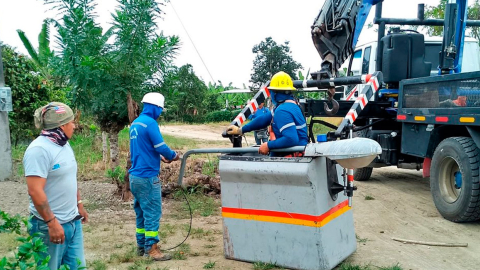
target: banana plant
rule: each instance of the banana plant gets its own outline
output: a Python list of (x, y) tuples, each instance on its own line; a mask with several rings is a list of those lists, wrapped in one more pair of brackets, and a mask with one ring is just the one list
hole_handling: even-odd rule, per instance
[(17, 29), (17, 33), (23, 44), (28, 53), (34, 62), (36, 66), (42, 75), (46, 78), (51, 78), (51, 72), (49, 68), (49, 60), (54, 56), (54, 52), (50, 48), (50, 34), (49, 27), (50, 21), (49, 19), (45, 19), (42, 24), (42, 28), (38, 36), (38, 44), (39, 42), (38, 50), (35, 49), (30, 41), (26, 35), (25, 32), (20, 29)]

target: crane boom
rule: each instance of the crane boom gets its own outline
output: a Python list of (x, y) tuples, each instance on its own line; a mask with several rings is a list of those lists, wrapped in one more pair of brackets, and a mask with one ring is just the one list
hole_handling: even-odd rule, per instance
[(327, 0), (314, 21), (311, 32), (313, 42), (322, 60), (320, 75), (320, 79), (335, 77), (337, 76), (337, 71), (347, 58), (352, 54), (357, 41), (372, 6), (382, 0)]

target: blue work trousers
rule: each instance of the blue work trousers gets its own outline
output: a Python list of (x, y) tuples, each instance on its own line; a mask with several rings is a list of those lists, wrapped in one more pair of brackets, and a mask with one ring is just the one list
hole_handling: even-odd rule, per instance
[(130, 174), (129, 176), (130, 182), (130, 188), (134, 198), (134, 208), (136, 215), (136, 237), (138, 248), (144, 248), (146, 253), (151, 249), (152, 245), (158, 243), (159, 241), (158, 233), (162, 211), (161, 184), (158, 177), (144, 178), (134, 176)]
[(55, 270), (60, 268), (61, 265), (67, 265), (70, 270), (75, 270), (79, 268), (86, 267), (86, 263), (84, 253), (84, 248), (82, 227), (81, 220), (76, 220), (61, 224), (64, 230), (65, 238), (65, 242), (62, 244), (57, 244), (50, 242), (50, 237), (48, 231), (48, 226), (44, 221), (32, 216), (31, 221), (32, 226), (29, 232), (32, 236), (35, 233), (41, 233), (41, 239), (48, 248), (48, 254), (41, 254), (45, 259), (47, 255), (51, 256), (48, 265), (49, 269)]
[(268, 131), (266, 130), (260, 130), (258, 131), (254, 131), (254, 137), (257, 145), (261, 145), (263, 143), (268, 142)]

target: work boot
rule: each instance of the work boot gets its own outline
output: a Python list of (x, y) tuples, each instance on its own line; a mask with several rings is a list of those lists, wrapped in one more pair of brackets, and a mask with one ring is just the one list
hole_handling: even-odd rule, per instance
[(144, 247), (141, 247), (137, 246), (137, 252), (136, 250), (137, 256), (144, 256), (145, 252), (145, 251)]
[(151, 248), (148, 252), (148, 256), (146, 252), (145, 255), (156, 261), (164, 261), (172, 259), (172, 256), (169, 254), (163, 254), (158, 247), (157, 244), (153, 244)]

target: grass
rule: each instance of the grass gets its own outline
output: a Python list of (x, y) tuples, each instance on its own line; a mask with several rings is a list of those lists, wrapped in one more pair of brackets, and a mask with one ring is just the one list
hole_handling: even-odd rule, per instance
[(215, 262), (212, 262), (210, 261), (204, 265), (203, 268), (206, 269), (214, 269), (215, 267)]
[(145, 258), (141, 258), (143, 259), (135, 260), (132, 266), (131, 264), (128, 268), (128, 270), (137, 270), (150, 269), (147, 266), (153, 263), (153, 260)]
[(175, 226), (168, 223), (161, 223), (159, 233), (159, 238), (163, 241), (161, 242), (166, 243), (166, 238), (168, 238), (170, 236), (175, 234)]
[(209, 157), (207, 161), (204, 164), (202, 168), (202, 173), (211, 177), (215, 177), (216, 175), (216, 171), (218, 167), (219, 163), (219, 160), (216, 156), (213, 160)]
[[(213, 215), (218, 214), (218, 208), (220, 207), (220, 203), (211, 197), (207, 196), (200, 190), (193, 189), (185, 192), (194, 216), (200, 216), (207, 217)], [(169, 216), (176, 219), (184, 219), (189, 218), (189, 209), (184, 197), (181, 190), (179, 190), (174, 194), (174, 198), (177, 202), (175, 206), (175, 211), (170, 211)]]
[(178, 248), (173, 254), (173, 256), (172, 256), (174, 260), (186, 260), (188, 255), (190, 254), (191, 248), (189, 244), (183, 243)]
[(115, 253), (110, 255), (109, 263), (123, 263), (134, 262), (136, 257), (137, 257), (136, 252), (136, 247), (132, 247), (124, 253), (122, 254)]
[(363, 266), (359, 265), (353, 265), (350, 263), (344, 263), (334, 269), (337, 270), (404, 270), (398, 264), (393, 266), (385, 267), (381, 267), (366, 265)]
[(22, 162), (24, 154), (27, 148), (27, 145), (17, 145), (16, 147), (12, 147), (13, 171), (15, 180), (16, 179), (23, 179), (24, 173), (24, 168)]
[[(209, 230), (205, 230), (201, 228), (193, 228), (192, 227), (190, 236), (191, 234), (192, 239), (204, 239), (204, 238), (213, 234), (213, 231)], [(187, 223), (185, 226), (186, 228), (184, 229), (188, 230), (189, 226)]]
[[(85, 134), (78, 134), (73, 136), (69, 141), (75, 154), (75, 157), (77, 161), (78, 169), (78, 175), (82, 177), (79, 177), (85, 179), (90, 179), (96, 176), (102, 172), (104, 168), (103, 164), (102, 147), (101, 135), (93, 132), (91, 134), (90, 132)], [(120, 164), (126, 164), (121, 162), (126, 160), (126, 155), (121, 155)], [(122, 153), (122, 148), (119, 153)]]
[(107, 269), (107, 265), (106, 264), (103, 260), (98, 259), (91, 262), (87, 263), (90, 269), (97, 270), (105, 270)]
[(375, 198), (369, 195), (366, 195), (365, 198), (365, 200), (375, 200)]
[(269, 263), (258, 262), (255, 262), (253, 265), (253, 269), (256, 270), (261, 270), (278, 269), (284, 269), (282, 268), (277, 268), (279, 267), (275, 264)]

